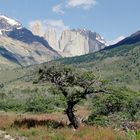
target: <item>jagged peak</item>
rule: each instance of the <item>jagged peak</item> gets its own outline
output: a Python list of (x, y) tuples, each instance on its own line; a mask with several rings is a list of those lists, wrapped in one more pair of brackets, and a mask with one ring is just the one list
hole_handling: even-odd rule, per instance
[(103, 44), (107, 45), (107, 43), (103, 37), (99, 34), (96, 32), (94, 32), (85, 28), (80, 28), (76, 29), (68, 29), (64, 30), (62, 34), (66, 34), (65, 33), (67, 34), (69, 32), (75, 32), (80, 34), (86, 37), (88, 37), (92, 39), (96, 40)]

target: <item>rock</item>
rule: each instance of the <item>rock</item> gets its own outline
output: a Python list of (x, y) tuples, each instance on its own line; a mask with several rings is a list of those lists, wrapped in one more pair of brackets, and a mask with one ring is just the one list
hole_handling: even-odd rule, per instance
[(50, 28), (48, 28), (45, 33), (44, 36), (44, 37), (48, 42), (50, 46), (53, 46), (51, 47), (57, 51), (59, 51), (59, 47), (58, 43), (57, 34), (55, 30), (56, 29)]
[(55, 30), (50, 28), (46, 31), (46, 32), (44, 36), (45, 38), (48, 42), (51, 47), (57, 51), (63, 56), (66, 57), (77, 56), (86, 54), (98, 51), (106, 47), (106, 42), (100, 35), (95, 32), (92, 32), (88, 30), (83, 29), (73, 30), (68, 30), (68, 29), (63, 31), (60, 37), (57, 40), (57, 34)]
[(59, 40), (59, 46), (60, 50), (64, 55), (64, 56), (68, 57), (66, 56), (75, 56), (82, 55), (98, 51), (102, 49), (106, 46), (106, 42), (100, 35), (95, 32), (92, 32), (88, 30), (83, 29), (80, 29), (76, 30), (65, 30), (62, 34), (60, 39)]
[(4, 139), (7, 140), (11, 140), (12, 138), (9, 134), (5, 134), (7, 135), (4, 135)]
[(29, 140), (27, 138), (23, 137), (18, 137), (16, 136), (14, 137), (7, 133), (8, 132), (2, 131), (0, 129), (0, 140)]

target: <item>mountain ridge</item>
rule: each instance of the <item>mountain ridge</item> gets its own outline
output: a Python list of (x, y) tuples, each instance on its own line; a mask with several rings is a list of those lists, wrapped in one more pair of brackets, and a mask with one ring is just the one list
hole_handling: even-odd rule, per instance
[(61, 57), (54, 49), (50, 47), (48, 43), (45, 39), (38, 36), (33, 35), (31, 31), (22, 26), (22, 24), (15, 20), (4, 15), (0, 15), (0, 33), (1, 31), (0, 38), (0, 55), (9, 61), (17, 64), (21, 66), (25, 66), (34, 64), (46, 62), (56, 58)]
[(103, 49), (110, 49), (124, 45), (130, 45), (135, 43), (140, 42), (140, 31), (138, 31), (134, 33), (124, 39), (113, 45), (111, 45)]
[(83, 29), (66, 29), (62, 31), (58, 36), (57, 31), (56, 29), (52, 27), (49, 27), (45, 30), (47, 31), (42, 32), (42, 28), (44, 28), (45, 27), (40, 27), (37, 23), (33, 25), (32, 24), (32, 29), (33, 34), (38, 35), (45, 38), (47, 40), (48, 40), (49, 45), (55, 50), (59, 52), (63, 57), (70, 57), (82, 55), (89, 53), (95, 52), (106, 47), (107, 43), (104, 38), (99, 35), (98, 33), (90, 31), (91, 30)]

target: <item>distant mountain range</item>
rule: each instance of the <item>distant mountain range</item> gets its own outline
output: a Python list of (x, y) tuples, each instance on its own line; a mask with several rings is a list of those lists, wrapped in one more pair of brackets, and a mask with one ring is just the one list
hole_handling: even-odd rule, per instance
[(44, 37), (48, 42), (52, 48), (56, 50), (64, 57), (69, 57), (82, 55), (90, 53), (96, 52), (106, 47), (106, 43), (107, 44), (103, 37), (101, 37), (98, 33), (94, 32), (89, 31), (91, 30), (81, 29), (76, 29), (78, 30), (72, 29), (67, 29), (62, 32), (58, 37), (57, 32), (55, 29), (49, 27), (44, 34), (42, 34), (38, 27), (34, 26), (36, 27), (33, 26), (33, 33), (40, 36)]
[[(83, 29), (73, 30), (67, 30), (63, 31), (59, 39), (57, 38), (57, 34), (55, 30), (50, 28), (46, 31), (44, 35), (42, 36), (33, 32), (33, 33), (24, 27), (23, 27), (21, 23), (14, 19), (6, 16), (4, 15), (0, 15), (0, 55), (1, 65), (7, 64), (7, 65), (11, 64), (24, 66), (36, 64), (45, 62), (56, 59), (61, 57), (65, 57), (81, 55), (98, 51), (106, 47), (106, 41), (98, 34), (94, 32), (94, 33), (88, 30)], [(33, 31), (37, 30), (35, 27)]]
[(140, 41), (140, 31), (139, 31), (124, 39), (116, 44), (115, 45), (107, 46), (107, 42), (98, 33), (89, 31), (89, 30), (84, 29), (70, 30), (71, 29), (64, 30), (58, 38), (57, 33), (54, 28), (47, 28), (49, 29), (43, 33), (45, 34), (39, 34), (39, 31), (37, 31), (37, 28), (33, 27), (34, 28), (33, 33), (29, 30), (22, 26), (22, 24), (14, 19), (8, 17), (4, 15), (0, 15), (0, 67), (7, 67), (12, 66), (10, 67), (21, 66), (25, 66), (37, 64), (57, 59), (57, 58), (66, 57), (71, 57), (93, 53), (97, 52), (101, 50), (107, 50), (121, 46), (126, 45), (134, 44)]

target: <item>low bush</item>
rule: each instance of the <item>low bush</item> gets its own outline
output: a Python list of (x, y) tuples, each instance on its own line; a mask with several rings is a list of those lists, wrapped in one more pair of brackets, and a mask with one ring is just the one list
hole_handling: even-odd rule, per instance
[(31, 99), (28, 99), (27, 104), (27, 112), (48, 112), (48, 110), (52, 110), (52, 106), (50, 106), (50, 102), (52, 102), (50, 100), (45, 98), (44, 96), (40, 95), (36, 95), (32, 97), (29, 98)]
[(91, 110), (92, 108), (92, 113), (89, 117), (88, 120), (88, 124), (95, 124), (106, 125), (108, 124), (113, 125), (113, 123), (121, 124), (122, 123), (125, 121), (135, 121), (140, 120), (140, 93), (138, 93), (121, 88), (122, 89), (115, 89), (111, 90), (110, 94), (108, 94), (96, 95), (92, 100), (92, 105)]
[(2, 100), (1, 98), (0, 103), (0, 110), (8, 112), (6, 111), (15, 111), (19, 112), (27, 110), (26, 109), (26, 104), (15, 100), (4, 100), (6, 99)]

